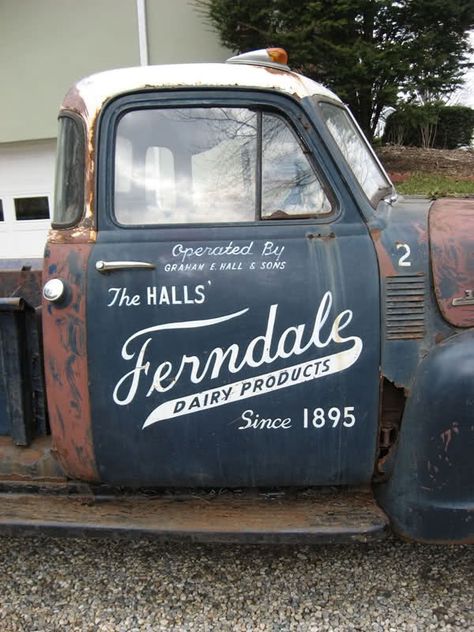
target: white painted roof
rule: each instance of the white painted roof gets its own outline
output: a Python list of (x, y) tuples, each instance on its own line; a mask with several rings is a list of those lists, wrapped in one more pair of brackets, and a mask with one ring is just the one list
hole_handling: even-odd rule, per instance
[(105, 101), (122, 93), (151, 89), (208, 88), (245, 88), (275, 91), (298, 98), (316, 95), (340, 101), (336, 95), (318, 83), (294, 72), (261, 66), (228, 63), (230, 64), (193, 64), (150, 66), (112, 70), (96, 74), (79, 81), (67, 94), (63, 103), (63, 109), (72, 109), (81, 113), (87, 121), (91, 122)]

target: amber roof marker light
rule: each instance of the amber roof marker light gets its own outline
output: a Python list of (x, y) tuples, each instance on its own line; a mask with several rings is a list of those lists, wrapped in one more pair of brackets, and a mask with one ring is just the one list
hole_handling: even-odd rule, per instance
[(227, 63), (244, 64), (270, 67), (282, 70), (290, 70), (288, 63), (288, 53), (282, 48), (266, 48), (247, 52), (227, 59)]

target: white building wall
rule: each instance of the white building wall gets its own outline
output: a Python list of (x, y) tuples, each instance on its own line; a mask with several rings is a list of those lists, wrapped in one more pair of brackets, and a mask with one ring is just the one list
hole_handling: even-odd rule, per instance
[(0, 198), (3, 209), (3, 221), (0, 221), (0, 260), (9, 259), (32, 259), (42, 257), (47, 233), (51, 220), (24, 220), (18, 221), (15, 212), (15, 199), (48, 196), (50, 212), (52, 213), (54, 177), (54, 170), (56, 141), (53, 140), (6, 144), (0, 144)]
[[(0, 198), (2, 202), (4, 219), (0, 223), (0, 268), (5, 266), (4, 259), (22, 259), (42, 256), (49, 220), (17, 221), (14, 199), (24, 196), (48, 196), (51, 210), (53, 190), (55, 141), (57, 112), (63, 96), (71, 85), (82, 77), (98, 71), (118, 67), (140, 65), (140, 53), (137, 8), (137, 0), (4, 0), (0, 0), (0, 75), (2, 79), (2, 97), (0, 101)], [(144, 0), (150, 64), (173, 63), (188, 61), (222, 61), (231, 54), (219, 44), (218, 37), (197, 11), (193, 0)]]

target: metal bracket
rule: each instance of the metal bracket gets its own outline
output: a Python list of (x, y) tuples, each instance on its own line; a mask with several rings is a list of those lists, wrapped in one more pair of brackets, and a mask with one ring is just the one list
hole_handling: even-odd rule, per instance
[(474, 305), (474, 290), (465, 290), (465, 296), (463, 297), (454, 298), (452, 301), (452, 306), (457, 306)]

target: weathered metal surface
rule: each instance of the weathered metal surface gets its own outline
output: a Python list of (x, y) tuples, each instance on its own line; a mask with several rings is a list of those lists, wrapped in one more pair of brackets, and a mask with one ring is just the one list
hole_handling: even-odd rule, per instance
[(389, 476), (393, 467), (393, 461), (396, 451), (405, 403), (405, 397), (403, 389), (397, 388), (386, 379), (384, 378), (382, 382), (382, 394), (380, 428), (379, 447), (379, 455), (375, 480), (377, 481), (384, 480)]
[(364, 541), (383, 536), (388, 526), (388, 520), (367, 491), (331, 489), (302, 492), (260, 494), (256, 492), (197, 493), (188, 495), (158, 494), (151, 496), (96, 497), (92, 496), (11, 494), (1, 496), (0, 531), (22, 530), (30, 532), (40, 529), (53, 531), (118, 533), (129, 536), (138, 535), (151, 535), (164, 540), (186, 539), (196, 541), (231, 542), (255, 542), (304, 543), (319, 542)]
[(426, 356), (419, 366), (413, 386), (413, 392), (408, 398), (401, 427), (399, 444), (394, 460), (392, 474), (386, 483), (376, 487), (377, 497), (398, 532), (412, 539), (428, 541), (474, 542), (474, 378), (474, 331), (467, 331), (452, 337), (438, 345)]
[(69, 243), (73, 244), (92, 243), (96, 240), (96, 233), (92, 226), (93, 224), (90, 213), (81, 219), (80, 225), (72, 229), (51, 229), (48, 236), (48, 244), (65, 244)]
[(0, 270), (0, 297), (21, 298), (36, 309), (36, 315), (28, 312), (25, 316), (27, 322), (26, 331), (26, 339), (25, 343), (28, 347), (28, 358), (30, 382), (28, 387), (31, 391), (33, 415), (35, 422), (35, 434), (44, 434), (47, 430), (47, 426), (44, 381), (42, 361), (41, 320), (41, 270), (32, 270), (26, 267), (20, 270)]
[(383, 310), (382, 373), (395, 386), (404, 388), (407, 394), (411, 388), (417, 368), (423, 358), (435, 345), (455, 332), (440, 315), (434, 295), (429, 289), (431, 285), (431, 273), (428, 231), (428, 214), (432, 202), (426, 199), (414, 198), (402, 198), (392, 206), (388, 205), (379, 209), (379, 215), (369, 223), (370, 231), (375, 247), (379, 264), (381, 286), (383, 291)]
[(333, 93), (321, 85), (296, 73), (265, 67), (227, 64), (181, 64), (183, 65), (130, 68), (103, 72), (84, 79), (73, 86), (66, 95), (61, 110), (77, 113), (84, 122), (86, 130), (85, 182), (85, 207), (83, 216), (78, 226), (71, 230), (51, 230), (49, 236), (49, 243), (62, 243), (66, 242), (87, 243), (95, 240), (96, 219), (94, 196), (95, 185), (96, 151), (95, 142), (98, 118), (104, 104), (115, 96), (130, 92), (174, 89), (179, 91), (184, 88), (192, 90), (198, 88), (222, 89), (259, 89), (263, 91), (273, 91), (290, 96), (298, 100), (315, 95), (338, 102), (341, 100)]
[(385, 312), (386, 334), (387, 339), (423, 339), (425, 332), (425, 280), (424, 275), (398, 275), (391, 277), (387, 277), (385, 287)]
[(43, 326), (46, 382), (47, 386), (50, 424), (54, 440), (54, 449), (57, 453), (61, 465), (70, 477), (91, 481), (98, 479), (92, 442), (89, 393), (89, 384), (86, 345), (86, 269), (91, 247), (86, 244), (50, 244), (46, 254), (44, 273), (44, 282), (52, 278), (60, 278), (68, 285), (69, 295), (64, 303), (57, 305), (45, 302), (43, 310)]
[(180, 64), (120, 69), (96, 74), (84, 79), (77, 84), (67, 93), (62, 108), (76, 111), (87, 121), (92, 121), (98, 111), (106, 100), (123, 93), (145, 90), (224, 88), (237, 89), (241, 88), (267, 90), (286, 94), (300, 99), (306, 97), (316, 95), (340, 102), (339, 98), (331, 91), (312, 80), (292, 72), (257, 66), (229, 64)]
[(34, 307), (39, 307), (41, 304), (41, 270), (34, 270), (24, 269), (22, 270), (0, 270), (0, 297), (21, 297)]
[[(88, 313), (95, 316), (87, 331), (94, 444), (102, 480), (112, 485), (147, 486), (288, 486), (367, 483), (372, 477), (377, 451), (380, 319), (378, 271), (375, 253), (363, 220), (349, 195), (332, 215), (304, 221), (238, 222), (232, 225), (166, 225), (143, 228), (119, 226), (114, 219), (112, 184), (106, 178), (116, 126), (124, 108), (178, 107), (190, 99), (208, 106), (221, 104), (219, 93), (178, 91), (124, 96), (108, 105), (101, 119), (98, 162), (99, 168), (97, 209), (100, 230), (88, 264)], [(226, 92), (226, 99), (257, 109), (270, 107), (281, 112), (313, 148), (319, 139), (304, 135), (298, 118), (304, 114), (300, 105), (276, 94), (234, 91)], [(312, 416), (336, 407), (341, 410), (341, 421), (346, 407), (360, 415), (354, 428), (324, 422), (319, 429)], [(106, 275), (97, 273), (97, 261), (149, 261), (156, 269), (118, 270)], [(184, 294), (202, 286), (203, 300), (184, 299)], [(329, 370), (312, 374), (306, 364), (319, 367), (323, 357)], [(344, 320), (345, 336), (333, 335)], [(167, 292), (175, 292), (175, 299), (159, 300)], [(364, 270), (364, 275), (351, 275), (358, 265)], [(160, 384), (161, 374), (166, 365), (168, 373)], [(320, 388), (312, 383), (320, 377)]]
[(38, 334), (38, 324), (35, 310), (21, 298), (0, 298), (0, 434), (8, 434), (17, 445), (28, 445), (35, 434), (43, 434), (46, 430), (44, 399), (44, 387), (40, 355), (40, 344)]
[(429, 218), (431, 253), (434, 287), (440, 310), (446, 320), (455, 327), (474, 327), (474, 299), (469, 300), (469, 292), (474, 292), (474, 200), (462, 199), (440, 199), (435, 202), (431, 208)]
[(74, 112), (81, 117), (85, 125), (87, 138), (85, 162), (85, 207), (83, 216), (78, 226), (70, 230), (51, 230), (49, 236), (49, 243), (63, 243), (68, 242), (87, 243), (95, 240), (96, 219), (94, 196), (95, 185), (96, 151), (95, 143), (97, 121), (102, 108), (107, 101), (120, 94), (130, 92), (189, 88), (234, 89), (244, 88), (278, 92), (299, 99), (310, 96), (317, 95), (340, 103), (336, 95), (321, 85), (296, 73), (263, 67), (227, 64), (183, 64), (171, 66), (155, 66), (121, 69), (100, 73), (84, 79), (73, 86), (66, 95), (60, 110)]
[(28, 448), (18, 447), (14, 445), (9, 437), (0, 437), (0, 483), (5, 481), (14, 482), (22, 482), (29, 483), (37, 481), (61, 481), (65, 480), (65, 475), (55, 457), (51, 447), (51, 437), (37, 437)]
[[(473, 471), (466, 450), (472, 454), (472, 388), (464, 384), (473, 340), (457, 345), (453, 320), (441, 318), (433, 292), (428, 235), (429, 200), (406, 200), (390, 206), (385, 200), (376, 211), (363, 209), (367, 201), (347, 194), (358, 186), (336, 165), (309, 123), (298, 128), (338, 198), (337, 213), (309, 231), (289, 222), (255, 227), (182, 227), (127, 231), (113, 221), (112, 185), (105, 180), (111, 152), (96, 154), (96, 134), (101, 133), (100, 148), (112, 143), (119, 104), (139, 107), (173, 103), (186, 98), (185, 87), (208, 104), (222, 87), (238, 100), (248, 87), (245, 99), (279, 109), (297, 126), (302, 116), (292, 111), (315, 95), (335, 100), (334, 94), (295, 74), (258, 67), (192, 66), (132, 69), (100, 74), (76, 84), (62, 106), (81, 115), (87, 130), (84, 215), (76, 228), (51, 231), (45, 279), (61, 275), (70, 286), (70, 296), (63, 305), (45, 307), (48, 386), (55, 446), (68, 475), (88, 481), (102, 480), (114, 485), (170, 485), (235, 486), (367, 483), (372, 475), (379, 446), (379, 472), (390, 481), (386, 505), (400, 532), (421, 539), (470, 540), (473, 502), (468, 490)], [(27, 530), (41, 525), (51, 529), (126, 531), (196, 539), (280, 541), (357, 538), (381, 532), (386, 521), (377, 517), (361, 528), (362, 515), (373, 516), (371, 501), (359, 504), (353, 489), (344, 501), (278, 498), (278, 504), (224, 497), (217, 504), (204, 495), (179, 503), (165, 496), (148, 497), (52, 499), (45, 514), (36, 497), (27, 502), (29, 512), (11, 495), (4, 526), (14, 524)], [(301, 412), (284, 392), (267, 399), (264, 422), (306, 418), (298, 432), (261, 435), (246, 430), (262, 415), (259, 407), (244, 410), (223, 399), (204, 403), (182, 378), (164, 386), (164, 367), (184, 367), (190, 356), (197, 365), (226, 348), (229, 339), (253, 361), (241, 376), (255, 381), (253, 358), (250, 352), (265, 329), (273, 335), (276, 315), (280, 350), (290, 330), (302, 332), (316, 312), (314, 331), (330, 317), (320, 306), (328, 294), (339, 322), (345, 313), (357, 337), (328, 339), (324, 345), (359, 340), (363, 353), (355, 371), (339, 370), (338, 381), (325, 378), (326, 388), (301, 390), (297, 404), (311, 402)], [(145, 297), (167, 284), (175, 292), (191, 281), (187, 270), (172, 269), (174, 243), (200, 250), (204, 242), (225, 245), (233, 240), (264, 252), (267, 241), (285, 251), (286, 263), (277, 274), (239, 274), (247, 295), (236, 294), (231, 282), (206, 260), (200, 287), (213, 287), (202, 302), (170, 301), (158, 305)], [(308, 412), (327, 409), (341, 401), (365, 415), (362, 435), (353, 430), (346, 444), (334, 433), (308, 435)], [(195, 335), (159, 335), (158, 343), (151, 337), (127, 353), (127, 345), (142, 335), (176, 324), (218, 321), (220, 325), (247, 312), (253, 318)], [(98, 260), (139, 259), (137, 253), (161, 264), (153, 273), (98, 275), (94, 265)], [(472, 284), (450, 298), (453, 311), (471, 309)], [(220, 362), (205, 393), (232, 382)], [(381, 371), (384, 381), (381, 425), (377, 423), (379, 372), (378, 340), (382, 340)], [(442, 246), (441, 263), (459, 246), (454, 229), (450, 243)], [(112, 97), (137, 92), (117, 100), (104, 111), (100, 131), (95, 128), (103, 106)], [(86, 328), (86, 267), (90, 274), (87, 303), (95, 327)], [(378, 258), (378, 268), (362, 217), (367, 218)], [(455, 398), (462, 398), (457, 419), (449, 417)], [(238, 419), (246, 422), (245, 435), (235, 432)], [(193, 384), (206, 383), (208, 364)], [(400, 424), (405, 396), (410, 396), (410, 406)], [(186, 421), (173, 419), (189, 404)], [(472, 270), (470, 259), (462, 259), (462, 270)], [(319, 114), (314, 110), (310, 116), (317, 128)], [(265, 363), (287, 359), (282, 353)], [(106, 337), (111, 320), (116, 333)], [(162, 395), (174, 388), (174, 400)], [(155, 407), (144, 421), (142, 411)], [(222, 304), (234, 312), (222, 315)], [(110, 356), (103, 357), (104, 339)], [(97, 223), (103, 229), (96, 241)], [(86, 333), (90, 366), (88, 375)]]

